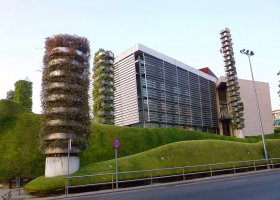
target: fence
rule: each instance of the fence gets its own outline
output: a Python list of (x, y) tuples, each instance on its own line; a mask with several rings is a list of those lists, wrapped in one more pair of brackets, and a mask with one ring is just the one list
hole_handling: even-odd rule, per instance
[[(118, 172), (118, 180), (116, 183), (116, 173), (95, 174), (79, 176), (67, 176), (65, 180), (65, 192), (66, 198), (69, 193), (69, 189), (73, 188), (90, 187), (95, 186), (110, 185), (113, 190), (115, 188), (113, 187), (119, 183), (126, 183), (144, 181), (148, 182), (148, 184), (153, 184), (154, 181), (162, 179), (166, 179), (174, 177), (182, 177), (181, 181), (182, 180), (186, 180), (187, 175), (188, 176), (208, 174), (209, 176), (213, 176), (219, 173), (237, 173), (243, 170), (252, 170), (256, 171), (261, 168), (266, 168), (268, 169), (280, 166), (280, 158), (273, 158), (269, 159), (251, 160), (242, 161), (211, 164), (188, 166), (177, 167), (169, 168), (165, 168), (146, 170), (132, 171), (122, 172)], [(71, 185), (71, 180), (75, 180), (76, 180), (74, 184)], [(83, 182), (93, 182), (84, 184)], [(81, 179), (87, 179), (86, 181)]]

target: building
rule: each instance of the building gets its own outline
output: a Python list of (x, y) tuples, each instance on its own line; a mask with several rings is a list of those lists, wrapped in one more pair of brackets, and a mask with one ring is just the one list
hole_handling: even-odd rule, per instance
[(123, 126), (144, 127), (181, 127), (200, 131), (216, 133), (218, 129), (217, 107), (215, 90), (216, 86), (216, 78), (201, 71), (151, 49), (140, 44), (137, 44), (120, 55), (115, 58), (115, 109), (115, 124)]
[[(160, 53), (141, 44), (137, 44), (115, 58), (115, 97), (114, 101), (115, 113), (115, 124), (120, 126), (143, 127), (179, 127), (193, 130), (240, 137), (256, 135), (260, 135), (261, 131), (252, 86), (252, 81), (240, 79), (234, 82), (239, 91), (229, 89), (228, 81), (226, 77), (217, 78), (209, 68), (205, 68), (198, 70), (183, 63)], [(273, 133), (269, 87), (268, 83), (256, 82), (260, 104), (264, 130), (265, 134), (269, 134)], [(232, 121), (236, 115), (235, 120), (242, 119), (242, 125), (242, 135), (238, 134), (237, 128), (232, 126)], [(243, 102), (234, 107), (234, 102), (238, 102), (241, 98)], [(235, 111), (234, 115), (231, 108)]]
[(274, 127), (280, 127), (280, 109), (276, 110), (273, 110), (272, 113), (273, 123)]
[[(238, 79), (238, 84), (240, 96), (243, 103), (243, 108), (239, 111), (242, 111), (242, 115), (244, 119), (244, 125), (243, 130), (244, 136), (252, 136), (261, 134), (261, 129), (260, 125), (256, 99), (255, 94), (253, 88), (253, 82), (250, 80)], [(226, 86), (227, 81), (225, 77), (220, 77), (217, 83), (217, 96), (219, 119), (219, 126), (220, 134), (224, 135), (228, 135), (241, 137), (234, 132), (234, 128), (231, 124), (231, 120), (233, 119), (232, 114), (230, 103), (230, 97), (228, 89)], [(258, 98), (259, 102), (263, 128), (265, 134), (271, 134), (274, 132), (272, 124), (271, 109), (271, 103), (269, 89), (269, 84), (264, 82), (255, 81)]]

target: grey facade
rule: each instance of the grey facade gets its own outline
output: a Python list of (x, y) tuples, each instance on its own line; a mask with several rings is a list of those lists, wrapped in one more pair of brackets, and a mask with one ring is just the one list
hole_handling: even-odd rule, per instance
[(120, 55), (115, 60), (115, 111), (115, 124), (120, 125), (144, 127), (179, 127), (188, 128), (201, 131), (210, 132), (216, 132), (218, 127), (218, 119), (216, 99), (216, 87), (215, 83), (217, 79), (196, 69), (182, 63), (178, 61), (146, 47), (140, 44), (136, 45)]

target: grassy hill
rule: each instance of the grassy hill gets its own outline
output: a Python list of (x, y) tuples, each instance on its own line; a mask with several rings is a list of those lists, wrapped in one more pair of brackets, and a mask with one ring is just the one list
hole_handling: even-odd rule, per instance
[[(194, 141), (181, 141), (165, 145), (143, 152), (130, 156), (123, 157), (119, 159), (119, 171), (127, 171), (142, 170), (160, 168), (166, 168), (178, 166), (189, 166), (194, 165), (227, 162), (245, 160), (255, 160), (264, 158), (263, 153), (262, 144), (261, 142), (255, 143), (245, 143), (228, 141), (208, 140), (198, 140)], [(64, 188), (65, 178), (64, 176), (49, 178), (41, 176), (27, 184), (24, 188), (28, 191), (37, 192), (46, 192)], [(115, 165), (114, 160), (109, 160), (101, 162), (94, 163), (84, 166), (77, 172), (72, 175), (80, 175), (100, 173), (114, 172)], [(107, 182), (111, 181), (111, 177), (94, 177), (96, 178), (77, 179), (71, 180), (71, 185), (80, 184), (85, 184), (101, 182)], [(267, 142), (269, 151), (271, 157), (280, 157), (280, 140), (268, 140)], [(135, 178), (149, 177), (151, 173), (139, 173), (141, 174), (124, 175), (120, 175), (119, 179), (121, 180)], [(153, 174), (156, 175), (162, 175), (182, 173), (182, 170), (172, 171), (164, 171), (166, 172), (159, 171)], [(189, 169), (184, 172), (196, 171), (201, 169)]]
[[(28, 178), (34, 178), (44, 174), (44, 164), (45, 158), (39, 151), (38, 145), (39, 141), (40, 115), (29, 112), (23, 107), (13, 102), (6, 100), (0, 100), (0, 180), (11, 178), (18, 176)], [(112, 147), (112, 141), (115, 136), (118, 136), (121, 142), (121, 147), (119, 151), (119, 157), (128, 156), (142, 152), (164, 145), (180, 141), (203, 140), (209, 139), (216, 140), (223, 140), (250, 143), (260, 142), (260, 138), (241, 139), (230, 137), (211, 134), (194, 132), (181, 129), (175, 129), (171, 128), (163, 129), (156, 128), (150, 129), (122, 127), (99, 124), (92, 124), (88, 147), (81, 155), (81, 166), (85, 166), (89, 164), (109, 160), (114, 158), (114, 151)]]

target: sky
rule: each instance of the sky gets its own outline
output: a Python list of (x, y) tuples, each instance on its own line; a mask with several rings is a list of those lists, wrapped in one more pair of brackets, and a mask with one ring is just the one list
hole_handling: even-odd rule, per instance
[(14, 83), (19, 80), (27, 79), (33, 82), (33, 112), (41, 114), (41, 105), (40, 101), (42, 60), (43, 59), (45, 38), (62, 33), (73, 34), (89, 38), (92, 56), (100, 48), (113, 51), (115, 56), (126, 50), (135, 44), (140, 43), (195, 68), (209, 67), (217, 76), (225, 76), (223, 58), (219, 51), (221, 47), (219, 35), (221, 29), (228, 27), (231, 31), (238, 77), (242, 79), (251, 79), (248, 57), (239, 53), (242, 48), (253, 50), (255, 54), (251, 59), (255, 81), (269, 82), (272, 110), (280, 108), (280, 99), (277, 93), (280, 76), (276, 75), (280, 68), (279, 54), (280, 40), (280, 0), (268, 0), (264, 1), (258, 0), (237, 0), (233, 1), (213, 0), (209, 1), (201, 0), (143, 0), (139, 1), (123, 0), (78, 0), (0, 0), (0, 99), (5, 99), (7, 91), (14, 90)]

